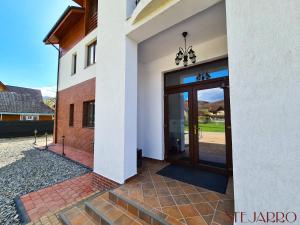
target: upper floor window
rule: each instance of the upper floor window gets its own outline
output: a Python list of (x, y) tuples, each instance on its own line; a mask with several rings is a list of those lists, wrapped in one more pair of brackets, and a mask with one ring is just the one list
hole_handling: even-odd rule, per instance
[(89, 8), (90, 15), (91, 17), (97, 14), (98, 12), (98, 0), (89, 0), (90, 4), (89, 3), (90, 9)]
[(87, 66), (88, 66), (92, 65), (96, 63), (96, 51), (97, 41), (93, 42), (92, 44), (88, 45), (87, 50)]
[(76, 74), (77, 70), (77, 53), (76, 53), (72, 55), (72, 74), (71, 72), (72, 75)]
[(83, 127), (89, 127), (93, 128), (94, 127), (95, 115), (95, 101), (90, 101), (88, 102), (84, 102), (83, 105)]

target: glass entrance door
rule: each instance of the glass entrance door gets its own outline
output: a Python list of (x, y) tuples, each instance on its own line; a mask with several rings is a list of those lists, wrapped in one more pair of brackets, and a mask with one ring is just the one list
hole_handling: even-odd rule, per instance
[(223, 59), (214, 62), (210, 62), (205, 64), (168, 73), (164, 75), (165, 85), (165, 111), (164, 115), (165, 137), (165, 159), (169, 161), (188, 165), (222, 173), (230, 174), (232, 170), (231, 136), (230, 115), (229, 88), (229, 72), (227, 59)]
[(167, 105), (166, 110), (167, 110), (166, 117), (167, 124), (165, 126), (167, 136), (166, 139), (166, 153), (167, 160), (172, 161), (188, 164), (191, 162), (190, 129), (190, 113), (191, 115), (190, 106), (191, 101), (189, 91), (172, 93), (166, 95), (165, 100)]
[(198, 164), (221, 169), (226, 169), (226, 145), (225, 122), (225, 108), (224, 89), (220, 87), (216, 87), (214, 88), (197, 90), (196, 113), (195, 111), (197, 117), (196, 121), (196, 125), (198, 130), (198, 134), (196, 138), (197, 143), (195, 145), (197, 153), (196, 155)]

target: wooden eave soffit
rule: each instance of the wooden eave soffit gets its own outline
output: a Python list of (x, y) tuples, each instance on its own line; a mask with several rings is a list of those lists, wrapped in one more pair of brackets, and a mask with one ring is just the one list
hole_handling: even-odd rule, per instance
[(45, 42), (45, 44), (59, 44), (59, 40), (62, 35), (63, 35), (65, 31), (69, 30), (84, 14), (84, 9), (82, 8), (78, 8), (74, 9), (71, 9), (56, 26), (54, 30), (51, 33)]

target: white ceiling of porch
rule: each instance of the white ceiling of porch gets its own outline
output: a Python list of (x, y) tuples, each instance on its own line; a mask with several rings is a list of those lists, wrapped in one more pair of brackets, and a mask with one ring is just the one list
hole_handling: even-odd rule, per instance
[(184, 45), (183, 38), (181, 34), (182, 32), (187, 31), (189, 34), (187, 38), (187, 44), (190, 45), (200, 44), (218, 37), (226, 35), (226, 19), (225, 0), (196, 15), (162, 32), (139, 44), (139, 61), (145, 63), (171, 54), (178, 51), (178, 47)]

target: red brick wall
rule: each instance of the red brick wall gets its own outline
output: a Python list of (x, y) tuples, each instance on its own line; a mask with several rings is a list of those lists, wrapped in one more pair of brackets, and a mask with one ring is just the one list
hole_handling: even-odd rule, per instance
[(95, 173), (93, 173), (93, 179), (92, 184), (93, 188), (97, 190), (101, 190), (106, 189), (104, 190), (114, 189), (120, 186), (121, 185), (107, 178)]
[[(58, 107), (57, 130), (57, 142), (61, 144), (63, 134), (65, 137), (65, 145), (67, 145), (84, 151), (91, 152), (93, 151), (93, 146), (92, 142), (94, 141), (94, 129), (90, 128), (85, 128), (82, 126), (83, 122), (83, 102), (88, 101), (95, 100), (95, 78), (89, 80), (74, 86), (61, 91), (58, 94)], [(74, 123), (73, 127), (69, 127), (69, 112), (70, 104), (74, 104)]]

